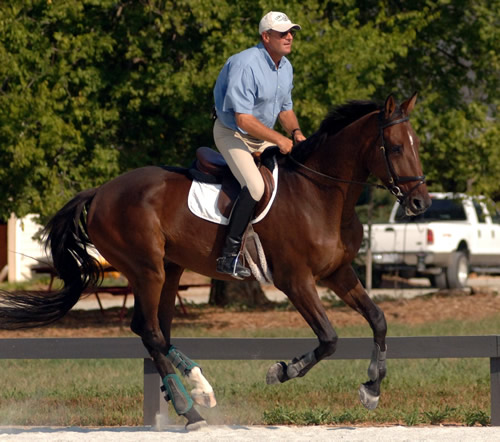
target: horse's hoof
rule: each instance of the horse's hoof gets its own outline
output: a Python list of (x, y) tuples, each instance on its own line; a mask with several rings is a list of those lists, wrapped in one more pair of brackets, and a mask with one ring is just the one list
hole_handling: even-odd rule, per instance
[(200, 391), (197, 391), (197, 389), (193, 389), (191, 392), (191, 396), (195, 403), (206, 408), (211, 408), (215, 407), (217, 403), (216, 400), (215, 396), (213, 392), (208, 393)]
[(278, 362), (271, 366), (268, 371), (266, 377), (266, 383), (269, 385), (282, 383), (288, 380), (287, 371), (287, 365), (283, 362)]
[(360, 400), (364, 407), (370, 410), (374, 410), (378, 405), (379, 399), (380, 396), (373, 395), (369, 390), (364, 384), (362, 384), (359, 389), (359, 394)]
[(204, 420), (203, 420), (191, 423), (188, 422), (185, 426), (185, 429), (190, 432), (192, 431), (196, 431), (207, 426), (208, 425), (206, 421)]
[(195, 431), (207, 425), (207, 424), (203, 417), (197, 411), (193, 405), (183, 416), (188, 420), (184, 428), (188, 431)]

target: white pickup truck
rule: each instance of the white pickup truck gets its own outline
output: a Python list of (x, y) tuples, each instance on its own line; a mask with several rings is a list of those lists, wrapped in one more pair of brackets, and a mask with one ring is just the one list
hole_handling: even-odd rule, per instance
[(483, 198), (472, 198), (461, 194), (431, 193), (432, 205), (424, 214), (414, 217), (406, 217), (402, 208), (396, 203), (391, 212), (388, 224), (372, 224), (371, 229), (371, 249), (374, 280), (383, 273), (399, 271), (403, 277), (428, 277), (434, 285), (440, 288), (464, 288), (467, 284), (468, 275), (473, 271), (480, 273), (500, 273), (500, 219), (497, 212), (491, 217)]

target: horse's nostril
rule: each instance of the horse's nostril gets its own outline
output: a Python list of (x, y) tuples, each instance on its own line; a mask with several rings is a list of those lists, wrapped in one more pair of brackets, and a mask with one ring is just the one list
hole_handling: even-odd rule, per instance
[(416, 197), (417, 198), (413, 198), (413, 204), (414, 208), (418, 210), (422, 210), (422, 202), (420, 198)]
[(419, 214), (423, 213), (430, 207), (431, 203), (430, 201), (426, 202), (425, 198), (424, 198), (420, 196), (416, 196), (411, 199), (411, 209), (415, 214)]

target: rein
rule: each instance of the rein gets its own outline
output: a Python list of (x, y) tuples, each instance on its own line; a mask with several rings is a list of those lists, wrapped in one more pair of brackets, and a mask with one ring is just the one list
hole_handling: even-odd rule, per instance
[[(381, 189), (385, 189), (395, 196), (401, 204), (404, 204), (408, 197), (416, 188), (425, 183), (425, 175), (419, 176), (408, 176), (400, 177), (395, 171), (386, 149), (384, 133), (384, 129), (388, 127), (408, 121), (410, 117), (406, 117), (388, 122), (383, 124), (382, 114), (384, 113), (380, 112), (378, 120), (379, 122), (379, 137), (381, 138), (382, 142), (379, 148), (383, 154), (384, 162), (388, 177), (389, 177), (389, 185), (376, 184), (352, 180), (348, 180), (334, 177), (312, 169), (293, 158), (291, 154), (287, 156), (293, 163), (314, 174), (333, 181), (349, 184), (356, 184), (364, 186), (368, 186)], [(410, 182), (413, 181), (418, 181), (416, 185), (411, 188), (406, 194), (401, 191), (399, 184), (402, 183)]]
[(299, 162), (290, 155), (287, 156), (293, 163), (314, 174), (318, 176), (332, 180), (338, 182), (350, 184), (356, 184), (365, 186), (369, 186), (381, 189), (387, 189), (387, 187), (383, 185), (364, 182), (359, 181), (349, 180), (342, 179), (327, 175), (315, 170), (310, 168)]

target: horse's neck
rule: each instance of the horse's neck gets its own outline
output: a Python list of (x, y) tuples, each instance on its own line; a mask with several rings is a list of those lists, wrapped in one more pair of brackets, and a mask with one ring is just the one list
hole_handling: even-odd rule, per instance
[[(322, 182), (331, 181), (323, 188), (329, 195), (329, 199), (336, 207), (340, 207), (339, 203), (330, 199), (341, 200), (342, 212), (342, 219), (348, 222), (355, 214), (355, 206), (363, 189), (363, 185), (358, 183), (366, 183), (369, 173), (366, 163), (367, 150), (374, 142), (375, 135), (371, 136), (367, 134), (375, 133), (376, 129), (370, 128), (374, 124), (369, 114), (334, 135), (328, 137), (316, 150), (305, 163), (309, 167), (331, 177), (336, 178), (331, 180), (321, 179)], [(341, 192), (332, 192), (327, 189), (332, 186), (340, 188)]]

